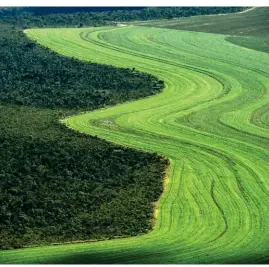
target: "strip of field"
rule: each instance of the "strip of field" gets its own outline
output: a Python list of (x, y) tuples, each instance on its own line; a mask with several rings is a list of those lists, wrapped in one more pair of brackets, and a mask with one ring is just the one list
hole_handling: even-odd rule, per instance
[(130, 238), (91, 243), (6, 251), (0, 253), (0, 263), (237, 263), (266, 261), (269, 256), (269, 249), (267, 245), (269, 241), (269, 164), (269, 130), (268, 126), (269, 76), (269, 55), (237, 46), (225, 41), (225, 36), (220, 35), (131, 26), (114, 28), (59, 29), (28, 30), (27, 34), (35, 40), (59, 53), (88, 61), (103, 63), (123, 67), (134, 67), (140, 71), (150, 73), (165, 81), (166, 88), (163, 93), (144, 99), (72, 117), (62, 121), (70, 128), (103, 138), (109, 141), (147, 151), (153, 151), (170, 158), (171, 166), (165, 192), (159, 202), (155, 229), (146, 235)]
[(237, 36), (248, 36), (261, 37), (268, 36), (269, 28), (268, 18), (269, 12), (269, 7), (256, 7), (254, 8), (248, 9), (242, 12), (236, 13), (217, 15), (197, 16), (181, 18), (169, 19), (133, 22), (132, 24), (142, 26), (174, 29), (183, 30), (187, 30), (199, 32), (218, 33), (225, 34), (229, 34)]
[(201, 16), (195, 16), (187, 18), (169, 19), (145, 21), (139, 21), (132, 23), (135, 25), (163, 28), (183, 30), (199, 32), (204, 32), (231, 35), (227, 40), (235, 44), (245, 47), (249, 49), (253, 49), (264, 52), (269, 52), (269, 42), (268, 44), (269, 36), (269, 7), (254, 7), (238, 13)]

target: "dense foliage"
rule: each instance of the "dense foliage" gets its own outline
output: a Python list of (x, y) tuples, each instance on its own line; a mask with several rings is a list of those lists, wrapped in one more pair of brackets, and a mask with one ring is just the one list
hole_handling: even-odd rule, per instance
[(11, 16), (16, 16), (20, 14), (26, 13), (34, 15), (44, 15), (60, 13), (66, 13), (87, 12), (102, 12), (106, 11), (127, 10), (136, 10), (141, 9), (146, 7), (131, 7), (125, 6), (127, 7), (113, 6), (99, 6), (101, 7), (95, 6), (64, 6), (54, 7), (56, 6), (51, 7), (47, 6), (37, 7), (39, 6), (32, 6), (30, 7), (0, 7), (0, 15), (8, 16), (13, 15)]
[[(49, 27), (72, 26), (80, 27), (84, 26), (101, 25), (109, 25), (113, 24), (112, 21), (116, 22), (121, 21), (147, 20), (158, 19), (171, 19), (177, 17), (187, 17), (201, 15), (211, 14), (228, 13), (242, 11), (244, 7), (148, 7), (148, 8), (129, 10), (121, 10), (101, 12), (85, 12), (67, 13), (51, 14), (49, 11), (47, 16), (45, 11), (42, 15), (34, 15), (36, 14), (40, 14), (42, 8), (39, 9), (39, 13), (34, 12), (32, 13), (20, 13), (16, 16), (8, 15), (3, 12), (0, 16), (0, 21), (24, 27)], [(54, 12), (57, 12), (57, 6)]]
[(153, 202), (158, 199), (162, 191), (163, 175), (167, 162), (154, 154), (144, 153), (114, 145), (93, 137), (86, 136), (70, 131), (56, 121), (72, 113), (76, 110), (90, 109), (152, 94), (161, 89), (164, 85), (152, 76), (127, 69), (119, 69), (105, 65), (89, 64), (63, 57), (35, 44), (23, 35), (17, 28), (1, 24), (0, 31), (0, 100), (0, 165), (0, 248), (5, 249), (67, 241), (102, 238), (143, 233), (152, 227)]
[(153, 202), (157, 200), (162, 191), (162, 180), (166, 162), (154, 154), (144, 153), (113, 145), (101, 140), (72, 132), (56, 122), (61, 112), (22, 107), (13, 107), (9, 105), (0, 105), (0, 195), (0, 245), (1, 249), (16, 248), (29, 245), (127, 235), (134, 235), (145, 232), (150, 229), (153, 209)]
[(128, 69), (123, 69), (97, 64), (90, 64), (74, 59), (69, 59), (48, 50), (34, 43), (25, 36), (21, 31), (9, 26), (2, 26), (0, 32), (0, 45), (1, 49), (0, 60), (0, 100), (15, 104), (40, 107), (57, 108), (86, 108), (91, 109), (106, 105), (110, 105), (148, 95), (154, 94), (163, 88), (163, 84), (154, 77), (150, 75), (139, 73), (134, 70)]

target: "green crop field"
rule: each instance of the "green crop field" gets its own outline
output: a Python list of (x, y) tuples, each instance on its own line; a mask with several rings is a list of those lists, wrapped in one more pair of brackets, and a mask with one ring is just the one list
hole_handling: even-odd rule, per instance
[(229, 14), (224, 14), (201, 16), (196, 16), (185, 18), (165, 19), (161, 20), (141, 21), (133, 22), (133, 25), (173, 29), (184, 30), (199, 32), (217, 33), (231, 35), (226, 39), (235, 44), (243, 46), (247, 48), (265, 52), (269, 52), (269, 7), (254, 7), (239, 13)]
[(97, 242), (23, 249), (0, 252), (0, 263), (242, 263), (267, 262), (269, 258), (269, 205), (269, 105), (269, 54), (238, 46), (225, 40), (225, 35), (191, 32), (160, 28), (129, 26), (127, 27), (60, 29), (35, 29), (25, 31), (29, 37), (61, 54), (87, 61), (109, 64), (121, 67), (135, 68), (140, 71), (152, 74), (165, 82), (165, 90), (160, 94), (137, 101), (78, 115), (62, 120), (67, 126), (78, 131), (98, 136), (112, 142), (146, 151), (153, 151), (169, 158), (171, 164), (164, 183), (166, 188), (156, 208), (156, 223), (153, 231), (141, 236)]

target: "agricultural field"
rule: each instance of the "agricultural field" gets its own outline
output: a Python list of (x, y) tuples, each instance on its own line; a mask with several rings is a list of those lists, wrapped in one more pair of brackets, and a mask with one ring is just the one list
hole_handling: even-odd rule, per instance
[(143, 151), (154, 152), (169, 159), (170, 163), (164, 182), (164, 191), (155, 208), (155, 225), (153, 230), (141, 236), (80, 244), (61, 245), (4, 251), (0, 252), (0, 263), (264, 263), (269, 262), (269, 205), (269, 141), (269, 54), (230, 42), (227, 35), (165, 28), (146, 25), (141, 26), (128, 25), (119, 27), (33, 29), (24, 31), (28, 37), (60, 54), (85, 61), (135, 69), (155, 76), (164, 82), (165, 88), (163, 92), (143, 99), (83, 113), (63, 119), (61, 123), (74, 130), (99, 137), (116, 144), (131, 147)]
[(145, 21), (138, 21), (131, 24), (135, 25), (152, 27), (185, 30), (199, 32), (218, 33), (228, 35), (227, 38), (230, 42), (243, 46), (250, 49), (253, 49), (265, 52), (269, 52), (269, 7), (253, 7), (234, 14), (221, 14), (215, 15), (195, 16), (188, 18), (180, 18)]

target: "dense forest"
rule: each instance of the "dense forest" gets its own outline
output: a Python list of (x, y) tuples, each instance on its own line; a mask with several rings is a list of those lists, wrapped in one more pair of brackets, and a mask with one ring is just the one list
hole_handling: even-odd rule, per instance
[(45, 12), (41, 15), (36, 15), (38, 11), (27, 13), (19, 13), (15, 16), (11, 13), (2, 11), (0, 15), (0, 22), (15, 25), (26, 28), (29, 27), (64, 27), (71, 26), (75, 27), (109, 25), (115, 25), (116, 22), (123, 21), (145, 20), (160, 19), (170, 19), (178, 17), (187, 17), (200, 15), (213, 14), (237, 12), (244, 10), (246, 8), (240, 7), (149, 7), (141, 9), (127, 10), (120, 10), (101, 12), (81, 12), (69, 13), (57, 13), (57, 6), (53, 11), (57, 14), (52, 14), (51, 11)]
[(2, 25), (0, 31), (0, 45), (1, 49), (0, 60), (1, 77), (0, 75), (0, 101), (21, 105), (50, 108), (80, 108), (91, 109), (100, 107), (106, 105), (113, 105), (128, 100), (136, 99), (145, 96), (155, 94), (163, 88), (163, 84), (153, 76), (137, 72), (133, 69), (123, 69), (97, 64), (91, 64), (74, 59), (70, 59), (66, 58), (37, 45), (26, 37), (23, 32), (11, 26), (6, 26)]
[(75, 112), (92, 109), (154, 94), (163, 88), (163, 83), (152, 76), (140, 73), (132, 69), (122, 69), (109, 66), (88, 63), (64, 57), (34, 43), (24, 35), (21, 30), (9, 25), (0, 25), (0, 32), (0, 185), (0, 248), (4, 249), (77, 240), (111, 238), (115, 236), (136, 235), (146, 232), (152, 227), (153, 203), (160, 197), (164, 173), (168, 162), (155, 154), (144, 153), (114, 145), (94, 137), (87, 136), (71, 131), (57, 121), (60, 119)]
[(0, 15), (10, 16), (10, 15), (14, 16), (15, 15), (16, 16), (20, 14), (25, 14), (25, 13), (33, 15), (44, 15), (62, 13), (66, 13), (87, 12), (104, 12), (108, 11), (125, 10), (129, 10), (127, 11), (142, 9), (147, 7), (132, 7), (127, 6), (123, 7), (119, 6), (69, 6), (57, 6), (59, 7), (51, 6), (44, 6), (40, 7), (36, 6), (32, 6), (30, 7), (0, 7)]
[(152, 226), (153, 204), (159, 197), (162, 191), (163, 173), (167, 165), (167, 161), (154, 154), (140, 152), (111, 144), (96, 138), (73, 132), (56, 122), (62, 112), (20, 106), (0, 105), (0, 112), (0, 237), (0, 249), (7, 249), (66, 241), (109, 238), (116, 236), (135, 235), (147, 232)]

